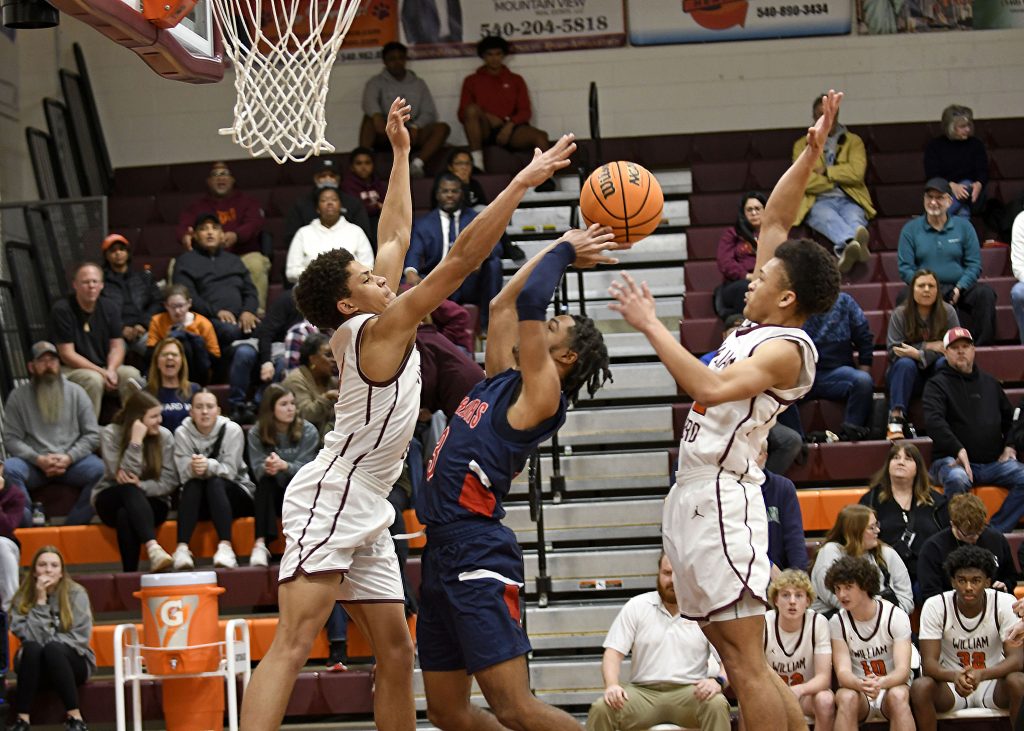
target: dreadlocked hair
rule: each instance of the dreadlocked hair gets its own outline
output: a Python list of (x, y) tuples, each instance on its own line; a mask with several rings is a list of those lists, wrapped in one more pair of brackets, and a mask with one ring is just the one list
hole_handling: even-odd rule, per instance
[(563, 383), (563, 391), (571, 404), (576, 405), (581, 388), (585, 385), (590, 398), (608, 381), (613, 381), (609, 365), (609, 356), (601, 333), (597, 328), (593, 320), (586, 316), (571, 315), (574, 321), (569, 349), (577, 354), (577, 360)]

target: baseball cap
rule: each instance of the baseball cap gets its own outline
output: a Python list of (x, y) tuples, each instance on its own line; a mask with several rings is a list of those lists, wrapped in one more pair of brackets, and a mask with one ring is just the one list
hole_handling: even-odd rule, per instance
[(46, 354), (50, 354), (59, 357), (57, 349), (54, 344), (48, 341), (38, 341), (32, 345), (31, 352), (32, 360), (36, 360)]
[(222, 225), (219, 217), (216, 213), (210, 212), (203, 212), (197, 216), (193, 225), (193, 229), (198, 229), (203, 223), (210, 221), (214, 222), (217, 226), (222, 227)]
[(951, 190), (948, 181), (940, 177), (933, 177), (928, 180), (925, 185), (925, 192), (931, 190), (935, 190), (947, 195), (951, 195)]
[(963, 327), (954, 327), (947, 331), (943, 339), (943, 343), (944, 347), (949, 347), (950, 344), (961, 339), (966, 339), (973, 342), (973, 338), (972, 335), (968, 329)]
[[(317, 167), (314, 173), (315, 178), (326, 173), (333, 175), (335, 179), (339, 179), (341, 176), (339, 171), (333, 160), (329, 159), (323, 159), (321, 165)], [(338, 186), (336, 180), (326, 179), (321, 181), (317, 181), (317, 187), (322, 188), (326, 187), (337, 188)]]
[(103, 241), (101, 245), (101, 250), (105, 252), (116, 243), (122, 243), (126, 248), (130, 248), (130, 243), (125, 236), (118, 234), (109, 234)]

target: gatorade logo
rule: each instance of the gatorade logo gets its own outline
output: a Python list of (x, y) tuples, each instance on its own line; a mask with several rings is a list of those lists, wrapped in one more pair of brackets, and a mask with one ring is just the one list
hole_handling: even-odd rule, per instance
[(699, 26), (712, 30), (723, 30), (738, 25), (744, 27), (748, 8), (748, 0), (682, 0), (682, 8), (684, 13), (689, 14)]
[(181, 600), (171, 600), (163, 604), (160, 608), (160, 612), (159, 619), (162, 625), (169, 627), (174, 627), (179, 626), (184, 622), (183, 609)]
[(200, 598), (196, 595), (185, 595), (176, 597), (152, 597), (147, 600), (148, 609), (156, 621), (160, 646), (166, 648), (188, 647), (188, 638), (191, 621), (198, 608)]

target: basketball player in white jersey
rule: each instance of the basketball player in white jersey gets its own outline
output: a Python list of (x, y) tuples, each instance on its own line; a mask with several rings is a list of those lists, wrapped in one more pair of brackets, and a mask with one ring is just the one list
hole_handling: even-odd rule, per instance
[(343, 248), (322, 254), (304, 271), (295, 289), (296, 304), (308, 320), (323, 331), (335, 330), (330, 342), (341, 373), (335, 425), (318, 457), (296, 473), (286, 492), (282, 516), (286, 545), (279, 576), (280, 619), (272, 646), (252, 677), (243, 704), (240, 726), (248, 731), (278, 730), (297, 674), (307, 660), (315, 638), (339, 598), (369, 640), (377, 663), (373, 710), (378, 730), (410, 731), (416, 727), (413, 693), (413, 647), (404, 612), (404, 597), (398, 563), (388, 528), (395, 518), (387, 496), (400, 473), (419, 410), (420, 376), (415, 337), (418, 324), (480, 266), (501, 236), (525, 192), (567, 165), (575, 146), (572, 135), (565, 135), (546, 152), (536, 150), (532, 161), (460, 235), (441, 263), (416, 286), (396, 296), (410, 237), (412, 210), (409, 177), (409, 107), (399, 98), (390, 109), (386, 130), (394, 151), (394, 162), (378, 230), (379, 245), (374, 271), (356, 261)]
[(769, 586), (768, 599), (775, 608), (765, 615), (765, 655), (769, 664), (796, 697), (804, 714), (815, 718), (814, 731), (832, 731), (835, 714), (835, 700), (831, 690), (832, 670), (832, 655), (828, 619), (809, 608), (815, 594), (809, 577), (804, 571), (789, 569), (780, 573)]
[(955, 589), (929, 598), (922, 609), (919, 635), (923, 675), (914, 681), (911, 690), (912, 704), (919, 731), (934, 731), (937, 727), (936, 713), (969, 708), (1009, 709), (1012, 719), (1017, 716), (1024, 693), (1024, 673), (1020, 672), (1024, 658), (1024, 651), (1006, 641), (1017, 620), (1013, 610), (1014, 596), (990, 588), (997, 569), (993, 553), (974, 545), (964, 545), (950, 553), (943, 566)]
[(914, 731), (915, 727), (910, 705), (911, 626), (909, 616), (900, 608), (883, 599), (873, 598), (879, 593), (880, 581), (876, 566), (864, 557), (843, 556), (830, 567), (825, 579), (826, 587), (836, 595), (842, 607), (829, 621), (835, 673), (840, 686), (835, 695), (837, 710), (834, 728), (838, 731), (855, 731), (861, 722), (888, 720), (890, 731)]
[(807, 147), (775, 186), (762, 217), (756, 264), (746, 297), (744, 325), (730, 335), (708, 367), (682, 347), (677, 337), (658, 320), (654, 300), (645, 284), (638, 284), (626, 273), (608, 289), (617, 302), (610, 306), (647, 337), (678, 384), (695, 400), (682, 432), (676, 484), (666, 500), (663, 518), (663, 547), (673, 567), (682, 616), (701, 622), (703, 631), (720, 654), (742, 707), (757, 708), (762, 729), (807, 729), (796, 699), (767, 664), (761, 650), (769, 573), (767, 516), (760, 488), (765, 477), (755, 461), (779, 412), (806, 394), (814, 380), (816, 349), (801, 327), (808, 316), (829, 310), (839, 293), (839, 276), (834, 255), (812, 241), (786, 241), (812, 171), (821, 167), (823, 146), (843, 95), (831, 91), (822, 100), (823, 115), (807, 133)]

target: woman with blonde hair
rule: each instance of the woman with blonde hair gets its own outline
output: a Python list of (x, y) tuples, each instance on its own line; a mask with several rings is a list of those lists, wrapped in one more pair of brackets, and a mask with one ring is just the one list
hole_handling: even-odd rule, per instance
[(192, 395), (200, 389), (200, 385), (189, 380), (189, 369), (184, 347), (180, 340), (168, 336), (155, 345), (149, 369), (146, 390), (157, 398), (162, 405), (163, 426), (172, 434), (190, 413)]
[(105, 468), (104, 478), (93, 490), (92, 499), (95, 510), (103, 523), (116, 529), (123, 570), (129, 572), (138, 571), (140, 548), (145, 546), (150, 562), (150, 571), (159, 572), (171, 567), (172, 558), (155, 539), (156, 527), (165, 521), (170, 507), (170, 497), (179, 487), (174, 459), (174, 441), (171, 432), (162, 425), (162, 403), (149, 391), (136, 391), (101, 433), (101, 452)]
[(860, 499), (860, 504), (870, 507), (876, 511), (880, 527), (879, 540), (894, 548), (906, 565), (917, 596), (916, 583), (917, 560), (921, 547), (927, 540), (950, 524), (946, 497), (932, 487), (926, 466), (918, 448), (910, 442), (897, 441), (891, 443), (885, 462), (871, 480), (871, 489)]
[(834, 525), (825, 537), (825, 542), (818, 551), (812, 564), (811, 579), (816, 595), (812, 608), (817, 612), (830, 615), (840, 608), (838, 600), (825, 584), (825, 575), (832, 564), (842, 556), (865, 557), (877, 567), (880, 576), (881, 596), (905, 610), (908, 614), (913, 611), (914, 605), (911, 581), (905, 565), (895, 550), (879, 540), (880, 527), (875, 511), (865, 505), (853, 504), (845, 507), (841, 510)]
[(925, 179), (940, 178), (948, 181), (952, 194), (952, 202), (946, 214), (970, 217), (972, 212), (979, 210), (984, 201), (984, 190), (989, 178), (987, 151), (983, 142), (974, 135), (975, 130), (973, 112), (970, 107), (954, 104), (946, 107), (942, 114), (942, 128), (943, 134), (931, 140), (924, 151)]
[(89, 645), (93, 622), (88, 593), (66, 573), (63, 556), (55, 546), (44, 546), (37, 550), (11, 605), (10, 630), (22, 644), (13, 664), (18, 676), (17, 698), (14, 707), (18, 719), (11, 725), (11, 731), (27, 731), (30, 727), (30, 711), (38, 690), (44, 683), (54, 689), (66, 710), (65, 728), (69, 731), (88, 731), (79, 709), (78, 686), (82, 685), (96, 669), (95, 655)]

